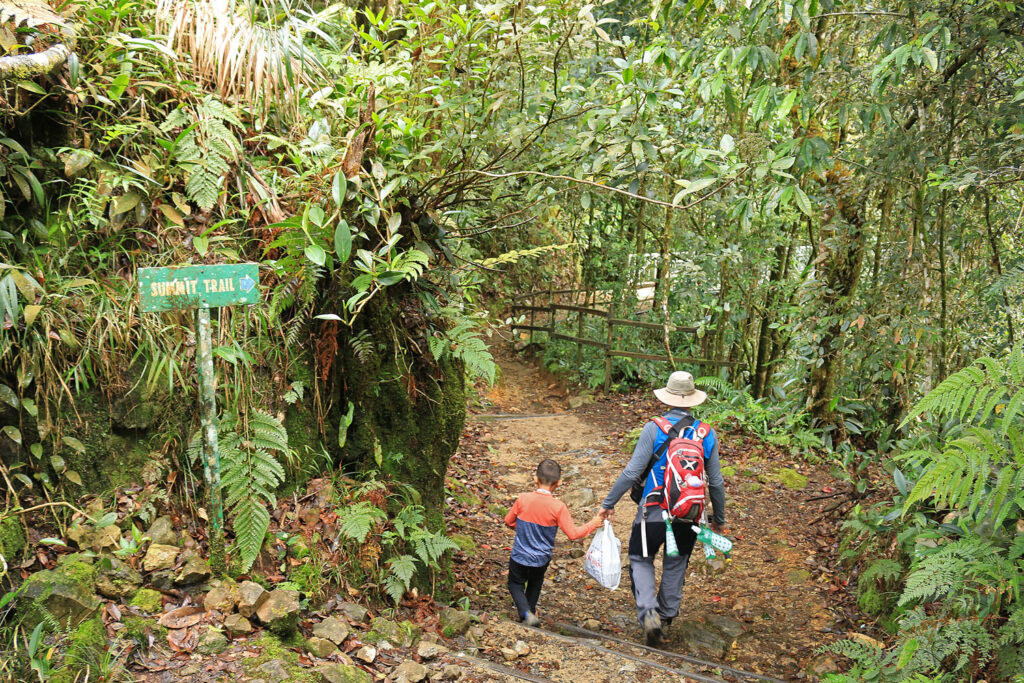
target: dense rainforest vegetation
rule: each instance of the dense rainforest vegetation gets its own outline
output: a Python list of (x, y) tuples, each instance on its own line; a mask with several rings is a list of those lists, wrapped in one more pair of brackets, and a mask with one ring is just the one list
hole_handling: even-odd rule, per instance
[[(344, 540), (338, 571), (317, 580), (363, 582), (379, 600), (398, 602), (408, 589), (438, 581), (451, 542), (438, 530), (447, 461), (458, 443), (473, 382), (496, 379), (484, 332), (506, 320), (510, 298), (532, 291), (575, 288), (619, 317), (665, 324), (661, 330), (623, 330), (619, 343), (636, 350), (700, 358), (715, 416), (841, 469), (851, 484), (841, 501), (844, 560), (861, 607), (889, 632), (887, 646), (847, 639), (829, 647), (848, 658), (849, 673), (832, 680), (1024, 680), (1024, 208), (1024, 11), (1012, 2), (989, 0), (709, 0), (583, 3), (316, 2), (261, 0), (124, 0), (83, 3), (0, 2), (0, 129), (0, 430), (2, 626), (13, 644), (34, 632), (16, 598), (29, 521), (61, 537), (74, 522), (97, 534), (119, 519), (115, 489), (136, 485), (118, 550), (127, 558), (172, 499), (205, 519), (196, 399), (195, 336), (190, 312), (141, 313), (135, 272), (141, 267), (257, 261), (264, 304), (218, 309), (213, 325), (225, 493), (231, 539), (228, 572), (246, 573), (265, 549), (274, 501), (333, 471)], [(625, 390), (661, 381), (665, 364), (622, 356), (607, 366), (601, 352), (537, 333), (543, 363), (581, 385)]]

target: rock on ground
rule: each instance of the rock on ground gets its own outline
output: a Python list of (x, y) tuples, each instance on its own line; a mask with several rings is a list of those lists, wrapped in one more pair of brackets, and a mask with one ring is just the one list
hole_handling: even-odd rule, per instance
[(19, 614), (24, 619), (23, 624), (30, 632), (43, 618), (42, 610), (46, 611), (62, 625), (77, 626), (97, 612), (102, 603), (92, 591), (92, 585), (88, 580), (95, 580), (90, 576), (76, 577), (73, 572), (68, 572), (59, 567), (57, 569), (40, 571), (33, 574), (23, 583), (19, 597)]
[(348, 637), (350, 633), (350, 629), (346, 623), (336, 617), (331, 616), (318, 623), (313, 626), (313, 632), (315, 636), (328, 640), (340, 646)]
[(424, 640), (419, 643), (416, 652), (417, 656), (423, 660), (431, 660), (445, 653), (449, 650), (441, 644)]
[(259, 669), (269, 683), (279, 683), (290, 680), (286, 664), (281, 660), (275, 659), (267, 662), (260, 666)]
[(338, 650), (337, 646), (328, 639), (315, 636), (306, 639), (306, 647), (309, 652), (319, 658), (326, 658)]
[(321, 680), (327, 683), (372, 683), (373, 679), (368, 673), (356, 667), (343, 664), (333, 663), (328, 664), (321, 664), (315, 668), (315, 672)]
[(153, 544), (170, 545), (177, 546), (179, 539), (178, 533), (174, 530), (172, 521), (170, 517), (165, 515), (157, 518), (150, 527), (146, 534), (150, 539)]
[(272, 632), (281, 636), (287, 636), (294, 632), (297, 626), (298, 618), (300, 610), (299, 595), (298, 591), (282, 589), (276, 589), (271, 591), (256, 613), (257, 618)]
[(208, 627), (201, 637), (196, 650), (201, 654), (211, 655), (220, 653), (228, 647), (228, 641), (225, 635), (218, 630), (212, 627)]
[(376, 647), (368, 646), (364, 646), (355, 651), (354, 656), (358, 659), (368, 664), (372, 663), (376, 659), (377, 653)]
[(239, 590), (237, 585), (231, 580), (224, 580), (214, 584), (204, 598), (203, 606), (208, 610), (215, 610), (224, 614), (228, 614), (234, 611), (235, 607), (239, 600)]
[(185, 559), (184, 565), (179, 573), (174, 580), (175, 586), (190, 586), (201, 583), (210, 578), (211, 572), (208, 563), (199, 554), (194, 551), (185, 551), (184, 555)]
[(352, 621), (358, 623), (366, 621), (369, 615), (367, 609), (355, 603), (348, 602), (344, 602), (339, 605), (339, 608), (346, 617)]
[(253, 628), (249, 620), (239, 614), (230, 614), (225, 619), (223, 625), (227, 633), (232, 636), (245, 635), (252, 632)]
[(150, 545), (143, 560), (143, 569), (146, 571), (170, 570), (174, 566), (178, 551), (177, 546), (158, 544), (155, 543)]
[(424, 680), (429, 675), (429, 671), (426, 666), (412, 661), (406, 661), (401, 664), (392, 671), (392, 676), (396, 683), (418, 683)]
[(142, 583), (142, 577), (140, 573), (124, 562), (114, 559), (111, 563), (111, 567), (107, 569), (100, 569), (97, 574), (95, 586), (96, 592), (105, 597), (117, 600), (123, 599), (135, 594)]
[(237, 605), (238, 611), (243, 617), (251, 618), (266, 600), (269, 594), (263, 587), (256, 583), (251, 581), (242, 581), (238, 586), (238, 601)]
[(439, 616), (441, 629), (444, 636), (449, 638), (464, 634), (468, 631), (471, 624), (471, 617), (468, 612), (454, 608), (449, 607), (442, 610)]

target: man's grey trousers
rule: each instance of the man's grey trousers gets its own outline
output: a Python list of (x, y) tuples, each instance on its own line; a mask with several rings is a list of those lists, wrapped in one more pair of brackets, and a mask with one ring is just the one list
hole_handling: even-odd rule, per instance
[(666, 524), (660, 519), (660, 513), (652, 513), (659, 517), (657, 521), (650, 519), (646, 522), (647, 557), (643, 556), (642, 519), (640, 513), (633, 525), (629, 541), (629, 573), (639, 621), (643, 623), (643, 618), (654, 609), (663, 621), (673, 619), (679, 612), (687, 567), (696, 539), (690, 524), (683, 522), (673, 523), (672, 528), (679, 552), (677, 557), (664, 557), (662, 575), (660, 587), (656, 585), (654, 561), (665, 542)]

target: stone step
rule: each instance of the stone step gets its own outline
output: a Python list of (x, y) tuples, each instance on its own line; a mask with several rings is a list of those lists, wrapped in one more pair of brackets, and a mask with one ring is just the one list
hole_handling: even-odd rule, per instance
[(672, 663), (668, 665), (650, 653), (633, 654), (622, 649), (612, 649), (583, 638), (562, 635), (545, 630), (531, 628), (509, 621), (500, 621), (488, 626), (483, 643), (487, 645), (479, 655), (525, 674), (560, 683), (596, 683), (600, 681), (612, 681), (624, 683), (677, 683), (681, 680), (703, 683), (725, 683), (724, 679)]

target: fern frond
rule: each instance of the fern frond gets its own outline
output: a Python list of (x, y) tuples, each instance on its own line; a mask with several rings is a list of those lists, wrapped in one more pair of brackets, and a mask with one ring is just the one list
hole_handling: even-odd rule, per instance
[(441, 532), (433, 533), (424, 530), (420, 530), (411, 536), (412, 546), (417, 557), (427, 566), (435, 566), (445, 552), (457, 550), (459, 546)]
[(385, 577), (383, 584), (385, 592), (392, 601), (397, 605), (401, 600), (405, 593), (408, 589), (408, 585), (403, 583), (399, 577), (394, 574), (390, 574)]
[(899, 579), (903, 572), (903, 566), (897, 561), (887, 558), (881, 558), (874, 561), (861, 575), (861, 580), (866, 581), (877, 581), (881, 582), (892, 581)]
[(989, 295), (1001, 294), (1005, 291), (1012, 289), (1019, 285), (1024, 285), (1024, 262), (1007, 269), (1004, 269), (1003, 274), (992, 283), (988, 290)]
[(391, 558), (388, 562), (392, 572), (406, 587), (410, 584), (415, 571), (415, 558), (410, 555), (401, 555), (397, 557)]
[(237, 502), (233, 510), (235, 515), (233, 524), (236, 546), (239, 552), (242, 571), (248, 571), (259, 554), (267, 531), (269, 527), (270, 516), (263, 502), (254, 498), (245, 498)]
[(1024, 389), (1024, 354), (1019, 345), (1002, 361), (987, 357), (979, 358), (974, 365), (962, 369), (947, 378), (918, 402), (901, 424), (902, 427), (926, 412), (932, 412), (938, 417), (956, 417), (959, 421), (972, 416), (976, 424), (983, 424), (995, 413), (998, 406), (1006, 405), (1002, 418), (1004, 424), (1008, 422), (1009, 408), (1013, 407), (1012, 414), (1019, 410), (1024, 397), (1016, 398)]
[(350, 505), (340, 510), (338, 515), (339, 527), (339, 534), (344, 537), (360, 544), (364, 542), (376, 522), (386, 519), (385, 513), (377, 507), (366, 501), (361, 501)]

